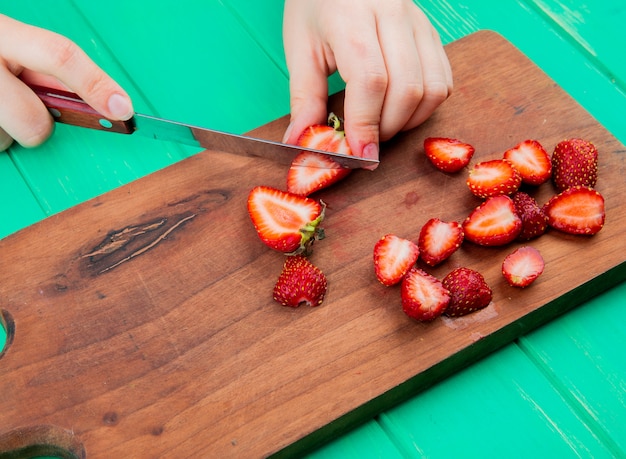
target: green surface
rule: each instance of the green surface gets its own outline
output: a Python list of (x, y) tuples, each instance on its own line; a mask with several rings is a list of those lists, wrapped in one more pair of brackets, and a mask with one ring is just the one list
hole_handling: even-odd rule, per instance
[[(623, 318), (626, 294), (626, 282), (622, 283), (408, 400), (384, 412), (325, 445), (316, 444), (310, 458), (429, 457), (626, 457), (626, 367), (622, 353), (626, 346), (626, 322)], [(0, 0), (0, 12), (69, 35), (130, 92), (138, 111), (242, 133), (283, 115), (289, 111), (288, 79), (282, 49), (282, 0), (189, 1), (169, 2), (87, 1), (23, 2)], [(622, 1), (584, 2), (573, 0), (547, 1), (419, 0), (446, 43), (481, 29), (493, 29), (511, 41), (622, 141), (626, 144), (626, 62), (624, 56), (626, 7)], [(53, 138), (41, 147), (31, 150), (15, 147), (0, 155), (0, 238), (41, 219), (180, 160), (195, 151), (183, 147), (59, 126)], [(332, 78), (331, 92), (342, 89), (341, 79)], [(9, 309), (1, 300), (8, 295), (0, 289), (0, 308)]]

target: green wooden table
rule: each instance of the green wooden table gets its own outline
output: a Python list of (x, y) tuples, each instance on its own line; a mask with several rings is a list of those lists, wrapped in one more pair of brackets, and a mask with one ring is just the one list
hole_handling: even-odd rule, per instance
[[(311, 457), (626, 457), (626, 323), (622, 310), (626, 303), (626, 281), (621, 283), (544, 326), (391, 409), (385, 411), (325, 445), (311, 444)], [(0, 0), (0, 13), (62, 33), (73, 39), (130, 92), (137, 111), (235, 132), (245, 132), (289, 112), (288, 78), (281, 45), (282, 0), (182, 1), (174, 2), (58, 0), (54, 2)], [(495, 29), (526, 54), (622, 142), (626, 144), (626, 63), (624, 59), (626, 6), (622, 1), (580, 2), (575, 0), (419, 1), (447, 44), (479, 29)], [(61, 211), (194, 154), (197, 150), (176, 145), (58, 126), (54, 136), (44, 146), (28, 150), (15, 146), (0, 156), (0, 238)], [(331, 92), (342, 89), (342, 81), (331, 77)]]

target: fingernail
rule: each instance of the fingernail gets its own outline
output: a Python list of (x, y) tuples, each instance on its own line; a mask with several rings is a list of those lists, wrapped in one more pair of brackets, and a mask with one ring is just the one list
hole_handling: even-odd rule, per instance
[(122, 120), (126, 120), (130, 119), (133, 115), (133, 110), (132, 105), (128, 99), (120, 94), (115, 93), (108, 99), (108, 108), (112, 115), (116, 118)]
[(293, 124), (294, 123), (290, 122), (285, 132), (283, 137), (282, 142), (285, 143), (288, 141), (290, 135), (293, 128)]
[[(362, 157), (368, 159), (374, 159), (379, 160), (379, 146), (375, 143), (371, 143), (366, 145), (363, 149), (362, 153)], [(373, 170), (377, 168), (379, 164), (373, 164), (375, 165), (364, 167), (369, 170)]]

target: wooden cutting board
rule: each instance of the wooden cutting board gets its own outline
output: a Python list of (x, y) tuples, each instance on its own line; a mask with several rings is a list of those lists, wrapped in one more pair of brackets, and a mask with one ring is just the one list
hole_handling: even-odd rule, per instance
[[(428, 122), (384, 145), (381, 165), (375, 172), (357, 170), (339, 184), (318, 194), (328, 205), (325, 226), (327, 238), (317, 243), (311, 260), (327, 274), (330, 289), (321, 307), (290, 309), (273, 303), (271, 291), (282, 266), (283, 256), (265, 247), (258, 239), (245, 210), (248, 190), (260, 184), (284, 187), (286, 168), (263, 160), (207, 151), (49, 218), (0, 241), (0, 308), (10, 339), (0, 361), (0, 451), (51, 453), (72, 457), (256, 457), (300, 451), (400, 401), (626, 277), (623, 229), (626, 225), (624, 147), (548, 77), (502, 37), (487, 31), (474, 34), (447, 46), (455, 75), (455, 92)], [(546, 258), (546, 271), (532, 287), (522, 290), (507, 286), (500, 274), (502, 258), (520, 244), (499, 248), (483, 248), (467, 243), (440, 268), (428, 270), (440, 277), (461, 264), (481, 271), (494, 291), (494, 302), (485, 310), (460, 319), (440, 318), (429, 324), (415, 322), (401, 312), (399, 287), (384, 287), (375, 280), (371, 252), (377, 239), (388, 232), (415, 239), (422, 225), (431, 217), (461, 221), (479, 202), (465, 187), (466, 171), (451, 176), (437, 171), (423, 155), (423, 139), (429, 136), (457, 137), (476, 146), (475, 161), (500, 157), (503, 151), (528, 138), (537, 139), (550, 151), (559, 140), (576, 136), (592, 140), (601, 152), (598, 189), (606, 198), (606, 227), (594, 237), (571, 236), (552, 231), (532, 243)], [(285, 117), (256, 130), (253, 135), (278, 140), (289, 121)], [(555, 192), (549, 183), (532, 192), (542, 204)]]

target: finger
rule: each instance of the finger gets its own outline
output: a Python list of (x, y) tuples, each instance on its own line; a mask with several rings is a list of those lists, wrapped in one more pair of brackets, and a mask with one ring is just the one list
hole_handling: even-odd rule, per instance
[(416, 46), (412, 25), (406, 10), (402, 7), (393, 9), (387, 8), (379, 19), (378, 26), (378, 35), (389, 79), (381, 112), (380, 129), (380, 140), (387, 140), (401, 130), (409, 121), (422, 100), (424, 92), (423, 72)]
[(414, 128), (422, 123), (435, 111), (437, 107), (447, 99), (451, 93), (453, 88), (452, 71), (444, 48), (437, 33), (432, 27), (428, 27), (421, 30), (416, 31), (416, 38), (417, 48), (421, 64), (423, 85), (423, 97), (413, 114), (408, 121), (401, 129), (406, 130)]
[(5, 67), (0, 67), (0, 98), (3, 102), (3, 108), (0, 112), (0, 125), (4, 132), (24, 146), (29, 147), (39, 145), (52, 133), (53, 127), (52, 118), (41, 101), (23, 82), (18, 79)]
[(345, 125), (346, 137), (354, 155), (378, 159), (379, 128), (380, 118), (388, 82), (388, 77), (385, 64), (376, 33), (377, 28), (374, 16), (352, 17), (351, 22), (359, 25), (359, 33), (355, 33), (347, 28), (337, 38), (341, 41), (334, 44), (335, 54), (338, 70), (346, 82), (344, 108)]
[(13, 142), (13, 138), (9, 135), (0, 127), (0, 152), (2, 152), (6, 150), (11, 146)]
[[(327, 116), (328, 83), (327, 78), (330, 71), (324, 55), (310, 45), (316, 41), (309, 39), (303, 39), (302, 34), (304, 28), (302, 24), (285, 21), (283, 28), (285, 53), (289, 74), (290, 96), (290, 109), (291, 117), (289, 126), (284, 135), (283, 142), (295, 144), (306, 127), (315, 124), (323, 123)], [(286, 13), (285, 17), (294, 17)]]
[[(7, 60), (20, 63), (22, 67), (47, 75), (52, 75), (77, 94), (96, 110), (102, 114), (112, 119), (129, 119), (133, 113), (132, 105), (126, 92), (88, 57), (76, 44), (67, 38), (50, 31), (13, 22), (9, 22), (9, 27), (15, 29), (19, 25), (19, 29), (12, 32), (20, 36), (28, 34), (29, 40), (13, 40), (10, 46), (3, 49), (2, 53)], [(11, 34), (11, 29), (5, 32)]]

